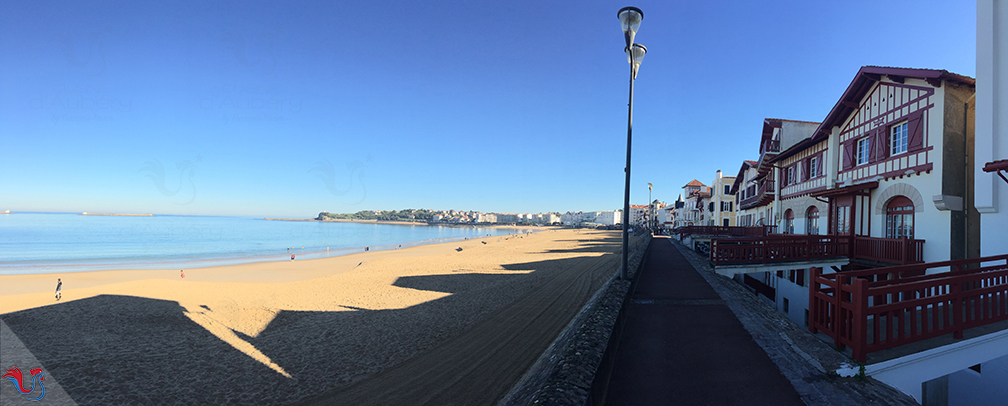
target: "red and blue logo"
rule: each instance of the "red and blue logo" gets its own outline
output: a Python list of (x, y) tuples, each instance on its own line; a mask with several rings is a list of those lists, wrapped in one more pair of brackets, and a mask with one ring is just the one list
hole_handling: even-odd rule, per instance
[(23, 384), (23, 373), (19, 368), (15, 367), (7, 370), (7, 371), (2, 377), (7, 379), (12, 382), (23, 395), (29, 395), (38, 390), (39, 397), (27, 400), (37, 401), (43, 398), (45, 394), (45, 389), (43, 383), (45, 373), (42, 369), (38, 368), (30, 370), (31, 379), (28, 380), (32, 385), (27, 390)]

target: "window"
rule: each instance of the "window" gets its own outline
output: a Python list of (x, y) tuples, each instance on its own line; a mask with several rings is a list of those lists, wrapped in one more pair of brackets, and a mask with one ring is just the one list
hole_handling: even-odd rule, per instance
[(857, 144), (856, 155), (856, 165), (866, 164), (869, 162), (870, 148), (870, 138), (867, 137), (862, 139), (858, 140)]
[(807, 220), (806, 223), (806, 234), (811, 235), (818, 235), (819, 227), (818, 223), (819, 217), (819, 211), (817, 207), (812, 206), (807, 210), (806, 215)]
[(799, 286), (804, 287), (805, 285), (805, 274), (806, 270), (804, 269), (798, 269), (796, 273), (796, 278), (795, 283)]
[(725, 185), (724, 188), (724, 193), (722, 194), (728, 195), (730, 194), (731, 186), (729, 185)]
[(809, 175), (809, 179), (815, 178), (819, 174), (817, 173), (818, 167), (818, 157), (812, 157), (810, 160)]
[(789, 185), (793, 183), (794, 183), (794, 168), (793, 166), (788, 168), (787, 175), (785, 179), (785, 185)]
[(730, 225), (730, 220), (728, 219), (723, 219), (723, 226), (725, 227), (729, 227)]
[(835, 225), (835, 233), (839, 235), (848, 234), (850, 230), (849, 218), (850, 206), (837, 206), (836, 210)]
[(731, 212), (733, 208), (733, 202), (729, 201), (722, 201), (721, 204), (721, 211), (724, 212)]
[(908, 145), (908, 122), (904, 121), (902, 123), (892, 126), (890, 130), (890, 144), (891, 148), (890, 155), (894, 155), (906, 152)]
[(794, 229), (793, 225), (794, 221), (794, 214), (792, 210), (788, 209), (785, 213), (785, 219), (783, 229), (783, 233), (788, 234), (794, 234)]
[(913, 238), (914, 208), (913, 202), (910, 199), (903, 196), (897, 196), (891, 200), (887, 205), (886, 212), (886, 238)]
[(790, 313), (789, 312), (789, 302), (787, 298), (784, 298), (783, 301), (783, 312), (786, 314)]

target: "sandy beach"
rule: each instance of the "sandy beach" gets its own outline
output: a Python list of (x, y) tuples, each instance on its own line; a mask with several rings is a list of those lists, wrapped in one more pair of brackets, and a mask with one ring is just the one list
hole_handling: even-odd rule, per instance
[[(463, 404), (497, 402), (586, 301), (618, 269), (619, 231), (553, 230), (533, 234), (496, 237), (318, 259), (186, 269), (184, 281), (177, 270), (120, 270), (57, 274), (0, 276), (0, 318), (70, 397), (80, 404), (138, 403), (235, 403), (288, 404), (308, 401), (401, 404), (451, 401)], [(425, 370), (441, 372), (411, 379), (410, 389), (387, 384), (398, 373)], [(0, 365), (6, 371), (12, 352), (5, 344)], [(62, 301), (53, 299), (57, 277), (63, 280)], [(458, 384), (463, 379), (476, 379), (477, 388)], [(492, 360), (503, 356), (507, 363)]]

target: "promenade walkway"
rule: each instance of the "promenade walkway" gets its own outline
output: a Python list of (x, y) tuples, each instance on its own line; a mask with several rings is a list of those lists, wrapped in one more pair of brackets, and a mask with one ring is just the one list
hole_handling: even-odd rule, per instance
[(665, 238), (656, 237), (651, 241), (648, 253), (642, 264), (627, 311), (626, 322), (618, 347), (606, 397), (606, 405), (730, 404), (754, 404), (799, 405), (804, 404), (795, 389), (743, 326), (718, 294), (677, 249)]

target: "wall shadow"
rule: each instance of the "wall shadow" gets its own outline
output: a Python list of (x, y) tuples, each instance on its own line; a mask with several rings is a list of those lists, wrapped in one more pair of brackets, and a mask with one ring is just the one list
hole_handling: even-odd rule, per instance
[[(290, 380), (237, 350), (185, 316), (185, 311), (177, 302), (118, 295), (99, 296), (5, 314), (1, 318), (41, 363), (43, 367), (78, 404), (188, 404), (253, 403), (265, 393), (280, 390), (291, 384)], [(260, 382), (242, 392), (233, 390), (227, 382)]]

